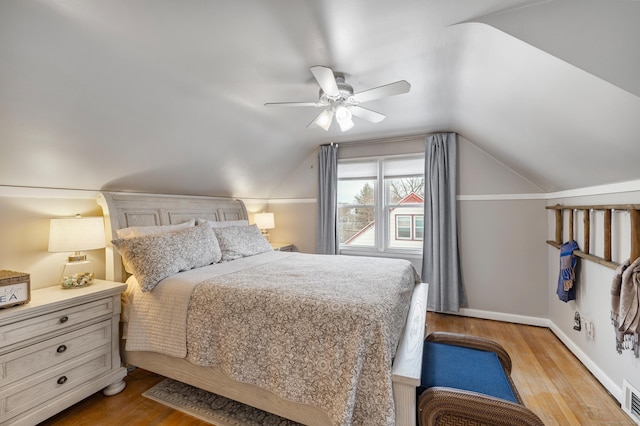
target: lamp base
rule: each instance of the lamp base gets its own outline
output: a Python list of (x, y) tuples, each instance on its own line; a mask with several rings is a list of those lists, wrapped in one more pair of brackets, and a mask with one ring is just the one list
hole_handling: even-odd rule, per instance
[(268, 241), (270, 241), (270, 235), (266, 229), (262, 229), (261, 232), (264, 238)]
[(94, 277), (93, 262), (91, 261), (86, 260), (82, 261), (74, 261), (66, 262), (64, 266), (60, 283), (61, 287), (66, 289), (86, 287), (93, 284)]

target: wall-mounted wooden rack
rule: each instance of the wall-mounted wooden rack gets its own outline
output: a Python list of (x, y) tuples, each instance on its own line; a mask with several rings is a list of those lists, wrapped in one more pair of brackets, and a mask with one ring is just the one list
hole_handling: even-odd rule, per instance
[[(603, 265), (613, 269), (618, 268), (618, 263), (612, 261), (611, 254), (612, 241), (611, 226), (612, 211), (628, 211), (630, 214), (630, 258), (632, 262), (640, 256), (640, 205), (636, 204), (616, 204), (612, 205), (589, 205), (567, 206), (558, 205), (552, 206), (547, 206), (546, 209), (555, 210), (555, 241), (548, 240), (547, 243), (559, 249), (563, 242), (563, 213), (566, 209), (570, 211), (569, 220), (569, 241), (574, 240), (574, 211), (583, 211), (584, 221), (584, 245), (583, 250), (577, 250), (573, 252), (574, 255)], [(596, 256), (590, 253), (590, 232), (591, 234), (590, 213), (593, 210), (604, 212), (604, 253), (603, 257)]]

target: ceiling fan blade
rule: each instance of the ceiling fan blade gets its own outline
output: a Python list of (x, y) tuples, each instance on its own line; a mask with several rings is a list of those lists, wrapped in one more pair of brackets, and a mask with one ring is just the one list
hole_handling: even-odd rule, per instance
[(411, 86), (406, 80), (402, 80), (396, 82), (374, 88), (352, 95), (351, 98), (358, 102), (365, 102), (380, 98), (392, 96), (409, 92)]
[(310, 69), (322, 90), (329, 96), (339, 96), (339, 90), (335, 78), (333, 71), (329, 68), (322, 66), (314, 66), (310, 68)]
[(278, 103), (265, 103), (264, 106), (269, 107), (316, 107), (325, 106), (321, 103), (317, 102), (282, 102)]
[(373, 123), (377, 123), (382, 121), (386, 116), (383, 114), (358, 106), (350, 106), (349, 109), (353, 115)]

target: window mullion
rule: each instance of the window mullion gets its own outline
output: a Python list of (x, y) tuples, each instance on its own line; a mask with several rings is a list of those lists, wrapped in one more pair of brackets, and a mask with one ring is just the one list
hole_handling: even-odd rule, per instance
[(387, 237), (385, 234), (385, 230), (389, 228), (388, 219), (386, 216), (386, 194), (387, 190), (385, 187), (384, 178), (383, 161), (378, 159), (377, 164), (378, 168), (377, 179), (377, 186), (378, 190), (376, 194), (376, 203), (375, 214), (376, 222), (382, 224), (382, 226), (376, 226), (376, 244), (377, 250), (383, 252), (387, 246)]
[(412, 224), (413, 240), (417, 240), (416, 216), (415, 213), (412, 217)]

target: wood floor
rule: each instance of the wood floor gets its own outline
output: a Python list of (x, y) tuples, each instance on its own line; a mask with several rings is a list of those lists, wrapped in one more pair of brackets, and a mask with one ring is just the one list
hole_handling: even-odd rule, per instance
[(485, 337), (500, 343), (510, 355), (513, 363), (512, 377), (527, 407), (536, 413), (547, 426), (560, 425), (636, 425), (622, 410), (617, 402), (595, 378), (549, 329), (544, 328), (448, 315), (428, 313), (428, 331), (448, 331)]
[[(617, 402), (549, 330), (544, 328), (448, 315), (428, 313), (429, 331), (451, 331), (486, 337), (501, 343), (512, 357), (513, 365), (512, 376), (527, 406), (537, 414), (547, 426), (560, 425), (636, 425), (622, 410)], [(43, 423), (52, 426), (102, 425), (143, 426), (151, 425), (164, 426), (172, 425), (194, 426), (208, 424), (141, 396), (142, 392), (161, 381), (163, 377), (141, 370), (135, 370), (128, 375), (126, 389), (116, 396), (106, 397), (99, 392)]]

